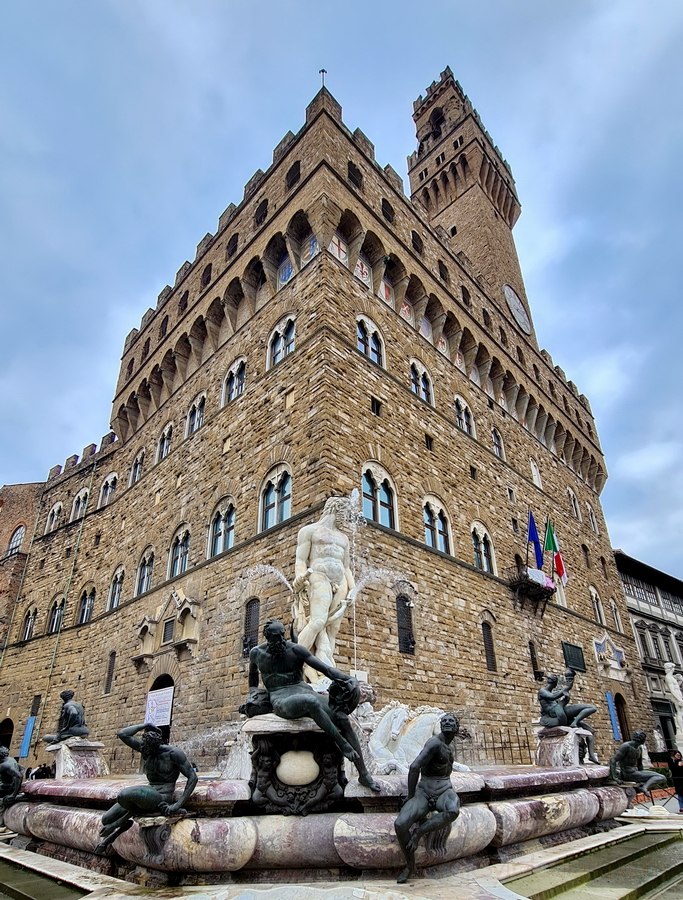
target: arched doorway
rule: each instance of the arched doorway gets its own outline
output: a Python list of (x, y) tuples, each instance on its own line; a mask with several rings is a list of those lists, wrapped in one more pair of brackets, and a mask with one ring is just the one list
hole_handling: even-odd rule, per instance
[(14, 723), (10, 718), (6, 718), (0, 722), (0, 746), (3, 746), (9, 749), (13, 735), (14, 729)]
[(148, 692), (145, 721), (155, 724), (161, 729), (164, 742), (168, 743), (170, 739), (170, 727), (172, 723), (174, 692), (174, 678), (170, 675), (165, 673), (158, 676), (153, 682)]
[(614, 698), (617, 717), (623, 741), (626, 741), (630, 739), (630, 729), (626, 712), (626, 704), (623, 696), (619, 693), (617, 693)]

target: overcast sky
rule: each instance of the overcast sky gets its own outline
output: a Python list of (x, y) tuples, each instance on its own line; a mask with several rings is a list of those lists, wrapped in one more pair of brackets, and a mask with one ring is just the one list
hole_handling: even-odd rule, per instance
[(415, 148), (411, 103), (449, 63), (512, 168), (524, 211), (514, 231), (539, 340), (592, 403), (610, 477), (602, 496), (613, 546), (683, 579), (683, 442), (680, 284), (683, 135), (683, 2), (629, 0), (481, 0), (477, 2), (309, 2), (218, 0), (33, 0), (6, 0), (0, 39), (0, 484), (43, 480), (51, 467), (106, 434), (123, 341), (196, 245), (230, 202), (240, 203), (244, 184), (257, 168), (267, 169), (280, 137), (303, 124), (305, 107), (318, 89), (322, 65), (349, 128), (360, 127), (375, 144), (377, 159), (405, 176), (407, 155)]

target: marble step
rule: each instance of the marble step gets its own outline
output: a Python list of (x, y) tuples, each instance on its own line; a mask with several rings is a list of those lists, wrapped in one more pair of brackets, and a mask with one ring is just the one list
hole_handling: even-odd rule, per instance
[(648, 900), (681, 900), (683, 897), (683, 873), (680, 873), (671, 879), (669, 879), (653, 891), (645, 895)]
[[(557, 895), (562, 900), (595, 900), (596, 896), (603, 900), (636, 900), (636, 898), (651, 897), (660, 885), (673, 882), (676, 876), (683, 873), (683, 842), (677, 841), (666, 846), (661, 847), (618, 866), (613, 867), (611, 871), (575, 888), (571, 888)], [(679, 890), (678, 896), (679, 900), (681, 895)]]
[(678, 839), (678, 834), (645, 834), (620, 840), (606, 847), (583, 854), (525, 876), (504, 882), (507, 888), (530, 900), (548, 900), (553, 897), (560, 896), (570, 888), (580, 886), (608, 872), (615, 867), (670, 844)]

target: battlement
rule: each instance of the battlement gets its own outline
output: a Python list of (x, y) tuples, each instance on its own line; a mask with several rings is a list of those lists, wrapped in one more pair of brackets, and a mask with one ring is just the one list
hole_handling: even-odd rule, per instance
[(59, 464), (52, 467), (49, 471), (47, 481), (51, 481), (73, 469), (110, 449), (117, 440), (114, 432), (110, 431), (101, 438), (99, 448), (94, 443), (87, 445), (83, 449), (81, 455), (73, 454), (66, 459), (63, 466)]

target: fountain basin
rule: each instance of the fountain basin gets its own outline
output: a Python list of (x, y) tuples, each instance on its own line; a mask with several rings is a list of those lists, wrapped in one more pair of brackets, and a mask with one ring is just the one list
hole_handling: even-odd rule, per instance
[[(140, 820), (115, 840), (113, 860), (95, 855), (102, 812), (111, 805), (121, 788), (145, 781), (141, 776), (123, 778), (43, 780), (26, 783), (22, 799), (6, 812), (6, 823), (37, 851), (67, 859), (77, 857), (82, 864), (140, 880), (167, 878), (176, 883), (195, 883), (197, 879), (261, 880), (284, 870), (301, 882), (316, 880), (322, 872), (371, 873), (400, 868), (402, 860), (393, 825), (408, 784), (404, 776), (378, 776), (382, 792), (374, 794), (353, 778), (347, 786), (344, 799), (329, 811), (306, 816), (265, 814), (251, 804), (248, 782), (202, 777), (188, 805), (190, 816), (181, 820)], [(453, 825), (442, 856), (418, 847), (417, 862), (420, 867), (442, 867), (469, 857), (472, 869), (500, 857), (499, 853), (515, 844), (515, 853), (549, 835), (573, 837), (623, 812), (627, 805), (626, 790), (606, 783), (607, 767), (590, 766), (560, 770), (529, 767), (502, 767), (452, 774), (451, 781), (462, 802), (461, 813)]]

